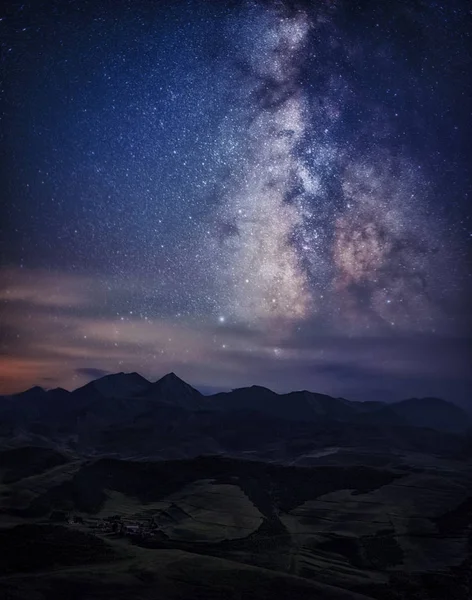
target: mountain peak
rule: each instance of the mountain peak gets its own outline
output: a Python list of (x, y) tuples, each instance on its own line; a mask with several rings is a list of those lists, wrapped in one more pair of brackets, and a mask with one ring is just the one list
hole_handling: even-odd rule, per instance
[(150, 382), (136, 372), (128, 373), (121, 372), (113, 374), (108, 374), (91, 382), (79, 390), (93, 390), (104, 397), (111, 398), (119, 398), (132, 397), (145, 391), (151, 386)]
[(43, 395), (46, 393), (45, 389), (37, 385), (34, 386), (22, 392), (16, 393), (18, 394), (13, 394), (14, 397), (19, 398), (27, 398), (39, 395)]
[(49, 393), (53, 393), (62, 394), (66, 393), (66, 394), (70, 393), (65, 388), (59, 387), (55, 387), (57, 388), (52, 388), (48, 390)]
[(34, 386), (33, 386), (27, 390), (26, 391), (26, 392), (31, 393), (44, 393), (45, 391), (45, 389), (43, 387), (36, 385)]
[(392, 409), (398, 414), (404, 418), (408, 424), (441, 430), (457, 432), (464, 431), (471, 423), (469, 416), (465, 410), (453, 403), (440, 398), (430, 397), (425, 397), (421, 398), (411, 398), (391, 405)]
[(449, 401), (436, 397), (412, 397), (401, 401), (396, 404), (408, 403), (412, 404), (421, 405), (433, 405), (440, 406), (451, 405), (456, 406), (455, 404)]
[(179, 377), (173, 372), (170, 372), (152, 384), (155, 388), (163, 390), (186, 390), (194, 392), (197, 394), (201, 394), (189, 384)]
[(183, 383), (186, 385), (188, 385), (186, 382), (179, 377), (173, 372), (171, 372), (161, 377), (158, 381), (157, 379), (156, 383), (162, 382), (166, 382)]
[(230, 393), (242, 393), (263, 394), (277, 396), (275, 395), (280, 395), (272, 390), (263, 386), (253, 384), (255, 385), (237, 388), (233, 388)]
[(173, 372), (165, 375), (160, 379), (151, 385), (151, 392), (153, 396), (157, 396), (160, 400), (172, 405), (190, 409), (200, 408), (203, 397), (201, 393), (179, 377)]

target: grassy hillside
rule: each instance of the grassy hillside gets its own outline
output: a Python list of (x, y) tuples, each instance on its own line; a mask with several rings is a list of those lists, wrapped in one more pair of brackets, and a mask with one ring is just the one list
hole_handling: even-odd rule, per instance
[(40, 447), (22, 447), (0, 451), (0, 483), (9, 484), (29, 476), (36, 475), (60, 465), (66, 464), (70, 459), (62, 454), (52, 449)]
[(15, 573), (44, 570), (67, 566), (93, 563), (106, 562), (118, 557), (119, 553), (108, 543), (94, 535), (83, 531), (74, 530), (65, 526), (38, 524), (24, 524), (6, 529), (0, 529), (0, 554), (2, 558), (0, 565), (0, 575)]
[[(362, 456), (352, 457), (347, 464), (332, 464), (336, 454), (328, 454), (314, 467), (287, 466), (218, 457), (203, 457), (193, 460), (138, 462), (107, 459), (68, 462), (0, 487), (4, 549), (13, 548), (0, 583), (14, 598), (26, 598), (30, 588), (51, 597), (72, 593), (73, 586), (86, 596), (151, 598), (158, 588), (162, 598), (353, 598), (355, 593), (380, 600), (440, 599), (435, 590), (447, 589), (449, 599), (469, 600), (472, 514), (472, 470), (468, 463), (410, 454), (372, 461), (377, 467), (361, 466)], [(56, 510), (81, 522), (53, 527), (48, 519)], [(20, 556), (28, 556), (33, 550), (26, 569)], [(80, 565), (93, 564), (89, 574)], [(14, 574), (31, 570), (29, 577)]]

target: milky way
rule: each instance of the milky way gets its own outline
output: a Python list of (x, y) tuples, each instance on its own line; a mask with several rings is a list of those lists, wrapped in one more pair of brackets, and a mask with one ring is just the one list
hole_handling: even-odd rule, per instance
[[(288, 321), (294, 325), (315, 313), (356, 330), (378, 329), (383, 326), (427, 330), (433, 327), (440, 311), (435, 305), (434, 287), (438, 274), (438, 265), (457, 260), (439, 240), (443, 235), (441, 217), (428, 215), (428, 191), (421, 173), (421, 165), (404, 156), (393, 156), (388, 141), (376, 139), (378, 131), (388, 127), (389, 115), (377, 116), (374, 122), (365, 121), (363, 135), (368, 130), (375, 148), (359, 148), (355, 137), (347, 142), (339, 140), (333, 132), (356, 95), (339, 64), (316, 62), (316, 45), (335, 46), (338, 33), (322, 5), (317, 11), (290, 10), (281, 4), (261, 10), (254, 6), (241, 18), (249, 21), (245, 53), (238, 57), (245, 67), (242, 90), (238, 100), (250, 115), (246, 128), (237, 132), (227, 131), (225, 135), (242, 138), (237, 171), (225, 185), (216, 219), (220, 226), (214, 243), (210, 247), (220, 289), (219, 311), (227, 317), (262, 327), (277, 327), (282, 334)], [(311, 102), (301, 74), (309, 52), (310, 42), (314, 67), (323, 77), (325, 85), (311, 93)], [(348, 43), (344, 52), (347, 62), (351, 48)]]
[(304, 319), (311, 307), (307, 278), (300, 264), (300, 258), (291, 240), (294, 231), (301, 223), (301, 217), (295, 205), (287, 202), (298, 174), (299, 166), (296, 150), (307, 129), (306, 101), (297, 80), (300, 56), (309, 28), (308, 20), (302, 12), (290, 18), (280, 8), (254, 28), (260, 38), (251, 42), (248, 61), (249, 74), (245, 90), (250, 112), (250, 120), (244, 134), (246, 138), (244, 160), (240, 171), (231, 183), (231, 190), (224, 198), (220, 218), (227, 228), (221, 244), (221, 251), (227, 260), (226, 268), (229, 278), (222, 275), (219, 279), (227, 299), (229, 316), (256, 323), (260, 319)]
[(51, 1), (47, 8), (12, 2), (0, 17), (4, 79), (0, 108), (4, 123), (2, 187), (5, 195), (2, 277), (2, 386), (10, 390), (24, 387), (23, 382), (72, 387), (93, 371), (137, 370), (150, 377), (172, 370), (203, 386), (227, 387), (258, 382), (279, 389), (309, 387), (328, 392), (373, 398), (454, 389), (460, 398), (470, 377), (463, 350), (469, 337), (470, 249), (470, 113), (465, 100), (470, 97), (467, 3), (455, 0), (445, 6), (420, 0), (386, 6), (376, 2), (240, 1), (119, 2), (112, 6), (99, 0), (93, 4)]

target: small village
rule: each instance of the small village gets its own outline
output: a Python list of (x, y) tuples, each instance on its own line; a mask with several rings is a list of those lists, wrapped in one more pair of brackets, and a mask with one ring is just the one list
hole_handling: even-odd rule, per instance
[(66, 523), (72, 526), (84, 527), (104, 534), (114, 534), (115, 536), (126, 537), (143, 540), (149, 540), (157, 537), (161, 532), (158, 523), (154, 517), (138, 519), (134, 518), (125, 518), (120, 515), (114, 515), (101, 518), (89, 516), (85, 517), (78, 515), (70, 515), (63, 511), (53, 511), (50, 516), (50, 521), (61, 523)]

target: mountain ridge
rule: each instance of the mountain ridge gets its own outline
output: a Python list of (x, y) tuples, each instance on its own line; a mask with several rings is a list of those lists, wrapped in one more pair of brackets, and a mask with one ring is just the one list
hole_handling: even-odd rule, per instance
[(150, 403), (155, 402), (164, 406), (182, 408), (188, 410), (252, 410), (295, 421), (307, 419), (313, 421), (322, 418), (346, 420), (352, 418), (363, 420), (366, 414), (378, 416), (383, 423), (389, 417), (398, 424), (429, 427), (450, 431), (462, 431), (471, 426), (472, 422), (467, 411), (450, 401), (435, 397), (411, 398), (389, 403), (378, 400), (373, 402), (349, 400), (303, 389), (285, 393), (278, 393), (268, 388), (257, 385), (235, 388), (230, 391), (205, 395), (172, 372), (152, 382), (136, 372), (118, 372), (95, 379), (71, 392), (59, 387), (49, 390), (36, 386), (19, 393), (0, 397), (0, 402), (23, 402), (32, 403), (56, 400), (53, 405), (69, 398), (83, 408), (87, 405), (106, 400), (133, 400)]
[(17, 395), (0, 398), (0, 447), (13, 447), (26, 444), (53, 448), (61, 452), (70, 452), (85, 456), (150, 457), (164, 459), (188, 458), (204, 454), (248, 456), (267, 461), (312, 463), (320, 453), (354, 448), (378, 452), (423, 452), (451, 456), (466, 456), (470, 453), (467, 432), (472, 426), (472, 421), (464, 410), (442, 399), (408, 399), (398, 403), (358, 402), (302, 390), (281, 394), (260, 386), (252, 386), (206, 396), (171, 372), (152, 383), (137, 373), (119, 373), (107, 375), (84, 385), (71, 392), (58, 388), (47, 391), (40, 388), (33, 388)]

